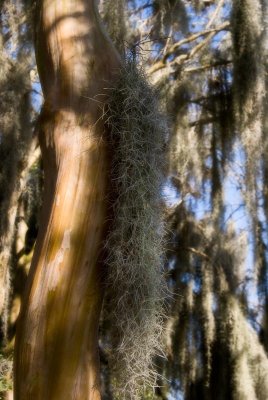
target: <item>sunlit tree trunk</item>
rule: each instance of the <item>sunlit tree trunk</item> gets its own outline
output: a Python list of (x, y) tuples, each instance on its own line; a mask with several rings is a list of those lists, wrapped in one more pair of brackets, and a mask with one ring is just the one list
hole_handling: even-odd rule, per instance
[(40, 141), (45, 173), (44, 205), (41, 217), (40, 228), (17, 332), (15, 355), (15, 400), (37, 400), (100, 399), (99, 386), (98, 323), (102, 300), (101, 275), (101, 247), (105, 232), (105, 222), (107, 218), (107, 194), (109, 163), (109, 148), (102, 116), (107, 86), (111, 86), (120, 66), (119, 58), (101, 27), (94, 0), (39, 0), (37, 4), (36, 21), (36, 58), (45, 101), (39, 124)]

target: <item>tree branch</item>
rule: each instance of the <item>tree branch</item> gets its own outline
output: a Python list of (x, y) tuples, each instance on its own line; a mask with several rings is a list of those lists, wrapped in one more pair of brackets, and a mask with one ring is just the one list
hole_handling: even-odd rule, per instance
[[(214, 35), (223, 30), (227, 30), (230, 25), (229, 21), (226, 21), (217, 27), (205, 30), (192, 35), (191, 36), (180, 41), (176, 43), (171, 47), (168, 50), (161, 60), (153, 65), (149, 69), (148, 74), (152, 74), (163, 68), (177, 64), (181, 65), (182, 63), (191, 58), (207, 44), (211, 40)], [(199, 43), (193, 48), (192, 48), (190, 52), (186, 54), (182, 54), (177, 57), (172, 61), (168, 64), (167, 61), (168, 57), (172, 55), (176, 50), (184, 45), (192, 42), (202, 36), (206, 36), (205, 40)]]
[(201, 71), (220, 66), (227, 65), (232, 63), (232, 60), (223, 60), (215, 63), (202, 65), (197, 67), (191, 67), (184, 69), (184, 73), (192, 73)]
[(220, 10), (223, 5), (225, 0), (219, 0), (219, 1), (216, 8), (209, 21), (207, 25), (206, 24), (206, 29), (209, 29), (211, 27), (215, 20)]

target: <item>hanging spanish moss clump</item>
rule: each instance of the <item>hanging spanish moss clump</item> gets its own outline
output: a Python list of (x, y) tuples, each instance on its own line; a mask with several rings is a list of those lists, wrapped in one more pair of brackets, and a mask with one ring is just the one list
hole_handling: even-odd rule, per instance
[(215, 337), (215, 322), (213, 312), (213, 278), (211, 265), (208, 263), (204, 263), (201, 274), (202, 274), (201, 302), (201, 317), (202, 327), (204, 352), (203, 356), (204, 360), (204, 381), (206, 386), (210, 385), (209, 384), (211, 372), (212, 354), (212, 347)]
[(265, 59), (263, 56), (263, 21), (261, 1), (257, 0), (234, 0), (231, 26), (232, 30), (234, 62), (234, 76), (233, 80), (234, 84), (235, 106), (237, 125), (237, 130), (240, 135), (243, 149), (245, 153), (245, 166), (244, 189), (243, 193), (246, 206), (248, 211), (253, 233), (255, 267), (256, 277), (258, 277), (262, 268), (261, 257), (258, 244), (259, 238), (259, 228), (258, 215), (260, 192), (260, 164), (264, 137), (263, 136), (263, 117), (265, 93)]
[(268, 359), (256, 333), (250, 326), (246, 319), (238, 302), (231, 294), (225, 293), (221, 299), (222, 304), (221, 319), (223, 340), (226, 341), (230, 356), (230, 364), (233, 370), (232, 375), (232, 394), (234, 399), (239, 400), (266, 400), (268, 391)]
[(120, 54), (124, 55), (125, 48), (127, 36), (127, 22), (126, 17), (125, 6), (126, 0), (115, 0), (111, 1), (103, 0), (101, 3), (100, 12), (103, 18), (104, 23), (111, 38), (116, 47)]
[(259, 136), (260, 130), (262, 105), (264, 93), (264, 69), (261, 51), (262, 33), (262, 24), (261, 3), (257, 0), (233, 0), (232, 27), (233, 48), (234, 56), (234, 84), (237, 107), (242, 128), (252, 129), (252, 135), (251, 142), (253, 142), (253, 137)]
[(162, 257), (161, 194), (163, 179), (163, 162), (164, 144), (167, 137), (165, 120), (159, 112), (155, 93), (145, 80), (143, 74), (132, 61), (127, 61), (116, 87), (111, 90), (107, 122), (111, 131), (111, 144), (113, 151), (111, 174), (113, 223), (106, 243), (108, 276), (107, 284), (106, 312), (110, 326), (110, 339), (113, 349), (110, 359), (119, 399), (139, 399), (144, 389), (155, 385), (157, 376), (153, 364), (153, 356), (162, 353), (161, 340), (163, 325), (163, 306), (166, 288), (161, 270)]
[[(243, 233), (237, 234), (231, 221), (225, 229), (217, 225), (213, 217), (204, 216), (202, 220), (198, 221), (194, 218), (194, 214), (188, 211), (182, 201), (170, 215), (169, 224), (171, 236), (169, 246), (170, 251), (169, 258), (173, 255), (170, 267), (172, 283), (170, 288), (175, 294), (172, 306), (172, 319), (169, 324), (170, 338), (168, 355), (170, 359), (167, 368), (168, 377), (174, 390), (182, 390), (186, 399), (215, 398), (229, 398), (227, 394), (216, 395), (217, 387), (215, 381), (230, 380), (233, 375), (227, 357), (227, 346), (221, 337), (222, 328), (219, 323), (225, 311), (221, 299), (222, 287), (231, 294), (240, 298), (238, 290), (245, 277), (245, 263), (247, 244), (247, 236)], [(226, 386), (226, 393), (231, 393)], [(224, 280), (224, 286), (220, 282)]]
[(256, 215), (256, 207), (253, 206), (256, 202), (256, 170), (257, 170), (262, 138), (262, 123), (263, 105), (265, 90), (265, 76), (264, 61), (262, 53), (262, 36), (263, 34), (261, 4), (259, 0), (234, 0), (233, 4), (232, 23), (233, 52), (234, 56), (234, 90), (236, 105), (237, 122), (238, 130), (241, 136), (242, 142), (246, 155), (246, 185), (247, 187), (246, 202), (251, 213)]
[(171, 32), (181, 32), (185, 34), (188, 32), (189, 27), (188, 23), (189, 23), (188, 15), (187, 15), (185, 2), (182, 0), (169, 0), (165, 1), (157, 0), (153, 0), (152, 3), (152, 17), (154, 21), (150, 35), (152, 38), (156, 38), (158, 40), (166, 40), (167, 36), (170, 36)]

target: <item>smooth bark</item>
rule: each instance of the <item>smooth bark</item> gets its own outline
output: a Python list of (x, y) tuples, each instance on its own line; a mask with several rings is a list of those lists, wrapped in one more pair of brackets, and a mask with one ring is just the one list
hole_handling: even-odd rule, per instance
[(36, 58), (45, 100), (39, 123), (40, 141), (45, 173), (44, 202), (39, 232), (17, 333), (15, 353), (15, 400), (65, 400), (72, 399), (87, 400), (100, 399), (99, 386), (98, 324), (102, 301), (101, 275), (102, 271), (101, 251), (107, 217), (108, 176), (110, 159), (106, 129), (102, 118), (103, 104), (107, 95), (106, 87), (111, 87), (120, 67), (119, 57), (102, 29), (93, 0), (42, 0), (37, 3), (36, 37)]

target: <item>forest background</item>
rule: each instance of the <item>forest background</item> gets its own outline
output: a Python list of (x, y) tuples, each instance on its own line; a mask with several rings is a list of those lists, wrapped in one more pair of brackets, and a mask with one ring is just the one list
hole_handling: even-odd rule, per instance
[[(143, 399), (169, 399), (266, 400), (268, 391), (268, 142), (267, 97), (267, 3), (263, 0), (193, 0), (141, 0), (137, 1), (117, 0), (102, 0), (99, 6), (101, 15), (112, 40), (121, 54), (134, 58), (143, 68), (148, 79), (158, 92), (163, 112), (168, 118), (169, 134), (166, 140), (166, 179), (162, 194), (166, 232), (163, 265), (170, 295), (167, 302), (164, 341), (165, 355), (156, 356), (155, 365), (159, 374), (155, 390), (144, 393)], [(38, 231), (38, 217), (42, 200), (43, 174), (36, 130), (36, 118), (43, 100), (34, 57), (32, 26), (34, 1), (0, 0), (0, 86), (1, 90), (0, 109), (0, 307), (1, 316), (0, 397), (7, 398), (12, 394), (12, 358), (17, 317)], [(102, 324), (100, 345), (103, 400), (113, 400), (113, 376), (107, 361), (106, 343), (109, 326)]]

